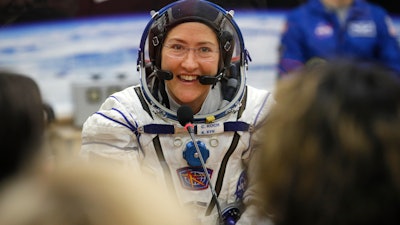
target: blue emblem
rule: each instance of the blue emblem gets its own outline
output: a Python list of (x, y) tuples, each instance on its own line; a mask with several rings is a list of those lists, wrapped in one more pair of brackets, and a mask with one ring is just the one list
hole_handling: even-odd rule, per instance
[(236, 188), (235, 194), (236, 196), (236, 200), (242, 200), (244, 195), (245, 190), (247, 189), (247, 185), (248, 181), (247, 180), (247, 176), (246, 171), (243, 171), (240, 176), (238, 180), (238, 182)]
[[(187, 143), (186, 146), (185, 150), (183, 152), (183, 157), (187, 162), (189, 166), (198, 167), (198, 166), (202, 166), (198, 153), (195, 147), (194, 142), (191, 141)], [(209, 157), (209, 151), (204, 143), (200, 141), (198, 141), (196, 142), (199, 148), (200, 153), (205, 163)]]
[[(185, 167), (177, 170), (178, 176), (180, 179), (182, 187), (189, 190), (203, 190), (208, 188), (209, 183), (202, 167)], [(209, 169), (207, 169), (208, 172), (211, 178), (213, 170)]]

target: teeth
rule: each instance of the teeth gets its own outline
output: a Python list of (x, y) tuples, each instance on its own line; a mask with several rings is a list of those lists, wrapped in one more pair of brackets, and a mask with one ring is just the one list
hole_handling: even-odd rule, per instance
[(182, 80), (189, 81), (197, 80), (197, 76), (185, 75), (181, 75), (180, 77)]

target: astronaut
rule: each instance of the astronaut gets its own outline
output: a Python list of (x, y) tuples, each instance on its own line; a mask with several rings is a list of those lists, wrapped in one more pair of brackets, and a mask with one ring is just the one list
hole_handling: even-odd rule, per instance
[[(81, 155), (89, 160), (102, 159), (110, 159), (135, 172), (143, 173), (155, 179), (184, 205), (192, 208), (197, 221), (201, 224), (258, 224), (261, 219), (256, 217), (257, 203), (258, 199), (253, 190), (255, 182), (253, 174), (255, 164), (251, 162), (257, 153), (256, 148), (258, 128), (264, 123), (274, 100), (269, 91), (256, 89), (246, 84), (246, 71), (250, 58), (245, 46), (240, 30), (233, 18), (233, 11), (227, 11), (215, 4), (204, 0), (182, 0), (170, 4), (156, 12), (152, 11), (152, 17), (144, 30), (139, 47), (137, 65), (140, 76), (140, 84), (127, 88), (108, 97), (99, 110), (88, 118), (83, 126)], [(192, 115), (183, 115), (193, 119), (187, 123), (193, 126), (193, 137), (180, 122), (177, 111), (184, 106), (191, 110)]]
[(308, 0), (307, 2), (289, 12), (287, 16), (279, 47), (280, 53), (278, 67), (278, 78), (282, 78), (305, 65), (314, 65), (326, 61), (330, 61), (345, 58), (351, 60), (360, 60), (372, 62), (376, 61), (384, 65), (393, 70), (395, 76), (400, 77), (400, 46), (398, 40), (398, 35), (393, 24), (392, 20), (386, 10), (379, 6), (364, 0)]

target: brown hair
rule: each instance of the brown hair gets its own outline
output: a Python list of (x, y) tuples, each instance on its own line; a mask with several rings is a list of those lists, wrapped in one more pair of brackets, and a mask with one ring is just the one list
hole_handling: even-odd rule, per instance
[(0, 193), (0, 225), (30, 225), (34, 224), (47, 225), (151, 225), (159, 224), (168, 225), (181, 225), (194, 224), (190, 218), (190, 214), (182, 208), (177, 203), (166, 190), (162, 189), (150, 178), (137, 174), (132, 174), (132, 171), (107, 163), (91, 163), (76, 161), (72, 161), (58, 164), (50, 173), (30, 175), (9, 181)]
[(42, 142), (42, 138), (45, 127), (43, 104), (40, 91), (38, 86), (34, 80), (24, 75), (5, 71), (0, 71), (0, 116), (1, 120), (0, 137), (1, 148), (3, 152), (0, 161), (2, 168), (0, 174), (0, 182), (4, 178), (17, 172), (38, 149)]
[(263, 137), (260, 177), (262, 195), (267, 211), (272, 214), (276, 224), (311, 224), (315, 225), (342, 224), (393, 224), (399, 221), (400, 216), (397, 211), (400, 204), (400, 82), (389, 71), (377, 65), (358, 62), (342, 62), (338, 61), (303, 69), (299, 74), (282, 80), (277, 84), (276, 95), (277, 102), (264, 129), (264, 139)]

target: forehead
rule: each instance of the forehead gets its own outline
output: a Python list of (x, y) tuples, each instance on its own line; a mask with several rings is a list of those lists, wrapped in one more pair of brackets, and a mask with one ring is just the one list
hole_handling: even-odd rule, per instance
[(208, 42), (217, 44), (218, 42), (216, 34), (210, 27), (202, 23), (198, 22), (187, 22), (178, 25), (172, 28), (168, 33), (166, 39), (166, 41), (173, 39), (173, 40), (186, 41)]

